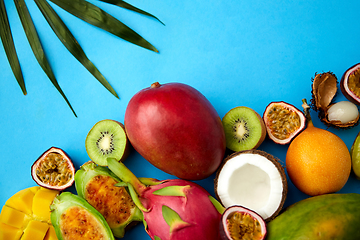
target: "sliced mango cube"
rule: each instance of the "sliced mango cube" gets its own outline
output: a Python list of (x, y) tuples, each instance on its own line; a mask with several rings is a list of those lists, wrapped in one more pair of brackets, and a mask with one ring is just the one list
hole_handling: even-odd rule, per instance
[(27, 224), (29, 217), (24, 213), (18, 210), (5, 205), (4, 205), (2, 209), (0, 217), (1, 217), (0, 221), (3, 223), (16, 228), (22, 228), (23, 224)]
[(23, 232), (22, 229), (16, 228), (0, 222), (0, 240), (19, 240)]
[(53, 226), (50, 226), (48, 230), (44, 239), (45, 240), (58, 240), (55, 230)]
[(50, 206), (54, 198), (58, 195), (58, 191), (51, 190), (44, 188), (40, 188), (36, 193), (33, 199), (32, 211), (34, 216), (35, 217), (42, 221), (48, 221), (50, 218)]
[(3, 207), (0, 214), (0, 240), (57, 240), (55, 232), (50, 220), (50, 205), (55, 197), (59, 194), (59, 191), (46, 189), (38, 186), (32, 187), (21, 190), (8, 199)]
[[(6, 201), (5, 205), (6, 205), (19, 210), (27, 214), (31, 214), (32, 212), (32, 203), (35, 193), (31, 189), (27, 188), (27, 189), (20, 190), (20, 191), (16, 193), (10, 198)], [(40, 187), (36, 188), (39, 189)]]
[(21, 240), (43, 240), (49, 228), (49, 224), (35, 220), (31, 220), (26, 228), (22, 237), (21, 236)]

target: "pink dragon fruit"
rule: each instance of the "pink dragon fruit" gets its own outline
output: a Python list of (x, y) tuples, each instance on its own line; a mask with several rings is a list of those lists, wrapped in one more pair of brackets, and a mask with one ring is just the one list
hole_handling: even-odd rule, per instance
[(221, 216), (223, 208), (206, 190), (199, 185), (193, 182), (179, 179), (174, 179), (162, 181), (151, 179), (143, 179), (140, 181), (124, 164), (114, 159), (108, 159), (108, 168), (125, 182), (118, 185), (127, 184), (131, 195), (135, 203), (143, 213), (145, 229), (152, 240), (197, 240), (201, 239), (212, 240), (220, 240), (219, 228)]

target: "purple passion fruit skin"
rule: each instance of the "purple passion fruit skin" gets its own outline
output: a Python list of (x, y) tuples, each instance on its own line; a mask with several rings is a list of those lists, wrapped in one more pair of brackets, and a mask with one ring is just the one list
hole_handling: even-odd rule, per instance
[(74, 183), (74, 179), (75, 169), (72, 161), (70, 158), (61, 148), (52, 147), (44, 152), (33, 164), (31, 170), (31, 174), (33, 179), (39, 186), (50, 189), (55, 190), (61, 191), (69, 187)]
[(141, 211), (137, 208), (127, 190), (127, 188), (114, 186), (122, 181), (106, 167), (99, 166), (90, 161), (81, 166), (75, 175), (75, 187), (79, 196), (83, 198), (102, 214), (108, 223), (115, 237), (121, 238), (125, 235), (125, 230), (143, 220)]
[(360, 77), (360, 63), (357, 63), (345, 71), (341, 79), (340, 84), (340, 88), (344, 96), (350, 101), (357, 105), (360, 105), (360, 81), (359, 83)]
[(232, 240), (237, 239), (241, 240), (244, 239), (261, 240), (265, 239), (267, 231), (266, 228), (266, 224), (263, 218), (259, 215), (253, 211), (247, 208), (240, 206), (231, 206), (224, 211), (222, 215), (220, 226), (220, 232), (221, 240)]
[(284, 145), (290, 143), (292, 139), (296, 136), (305, 128), (306, 120), (304, 114), (299, 109), (292, 105), (285, 102), (282, 101), (278, 102), (273, 102), (268, 105), (265, 110), (263, 116), (269, 138), (273, 141), (278, 144)]
[(93, 207), (85, 200), (82, 198), (69, 192), (64, 192), (57, 196), (50, 206), (51, 212), (50, 218), (55, 230), (58, 239), (61, 240), (93, 239), (102, 240), (115, 240), (111, 230), (104, 217)]

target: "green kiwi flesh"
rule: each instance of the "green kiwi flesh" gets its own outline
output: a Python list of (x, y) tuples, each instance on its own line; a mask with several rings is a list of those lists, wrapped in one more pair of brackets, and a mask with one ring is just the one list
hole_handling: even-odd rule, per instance
[(88, 154), (91, 160), (97, 164), (101, 166), (107, 166), (107, 158), (109, 157), (117, 159), (119, 161), (123, 161), (128, 156), (130, 149), (130, 144), (127, 137), (124, 126), (122, 123), (112, 120), (106, 119), (98, 122), (92, 127), (87, 136), (85, 142), (85, 147)]
[(232, 109), (223, 117), (222, 122), (224, 128), (226, 139), (226, 144), (227, 148), (235, 152), (239, 151), (255, 149), (263, 142), (266, 136), (266, 129), (263, 120), (259, 114), (252, 109), (247, 107), (240, 106)]

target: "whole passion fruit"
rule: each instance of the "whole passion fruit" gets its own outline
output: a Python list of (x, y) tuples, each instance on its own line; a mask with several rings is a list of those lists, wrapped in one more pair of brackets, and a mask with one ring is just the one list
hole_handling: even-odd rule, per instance
[(268, 105), (265, 110), (263, 116), (269, 138), (275, 142), (275, 143), (284, 145), (289, 143), (292, 139), (304, 129), (306, 121), (304, 114), (299, 109), (292, 105), (283, 101), (278, 102), (273, 102)]
[(265, 239), (267, 231), (265, 222), (262, 217), (253, 211), (247, 208), (235, 205), (228, 208), (223, 212), (220, 225), (220, 235), (222, 240), (245, 240), (249, 239), (256, 240), (261, 240)]
[(74, 182), (75, 169), (73, 163), (69, 157), (61, 148), (51, 147), (40, 156), (33, 164), (31, 170), (32, 177), (36, 183), (40, 186), (47, 188), (61, 191), (71, 186)]
[(360, 63), (357, 63), (345, 71), (341, 79), (340, 84), (341, 91), (348, 100), (360, 106)]

